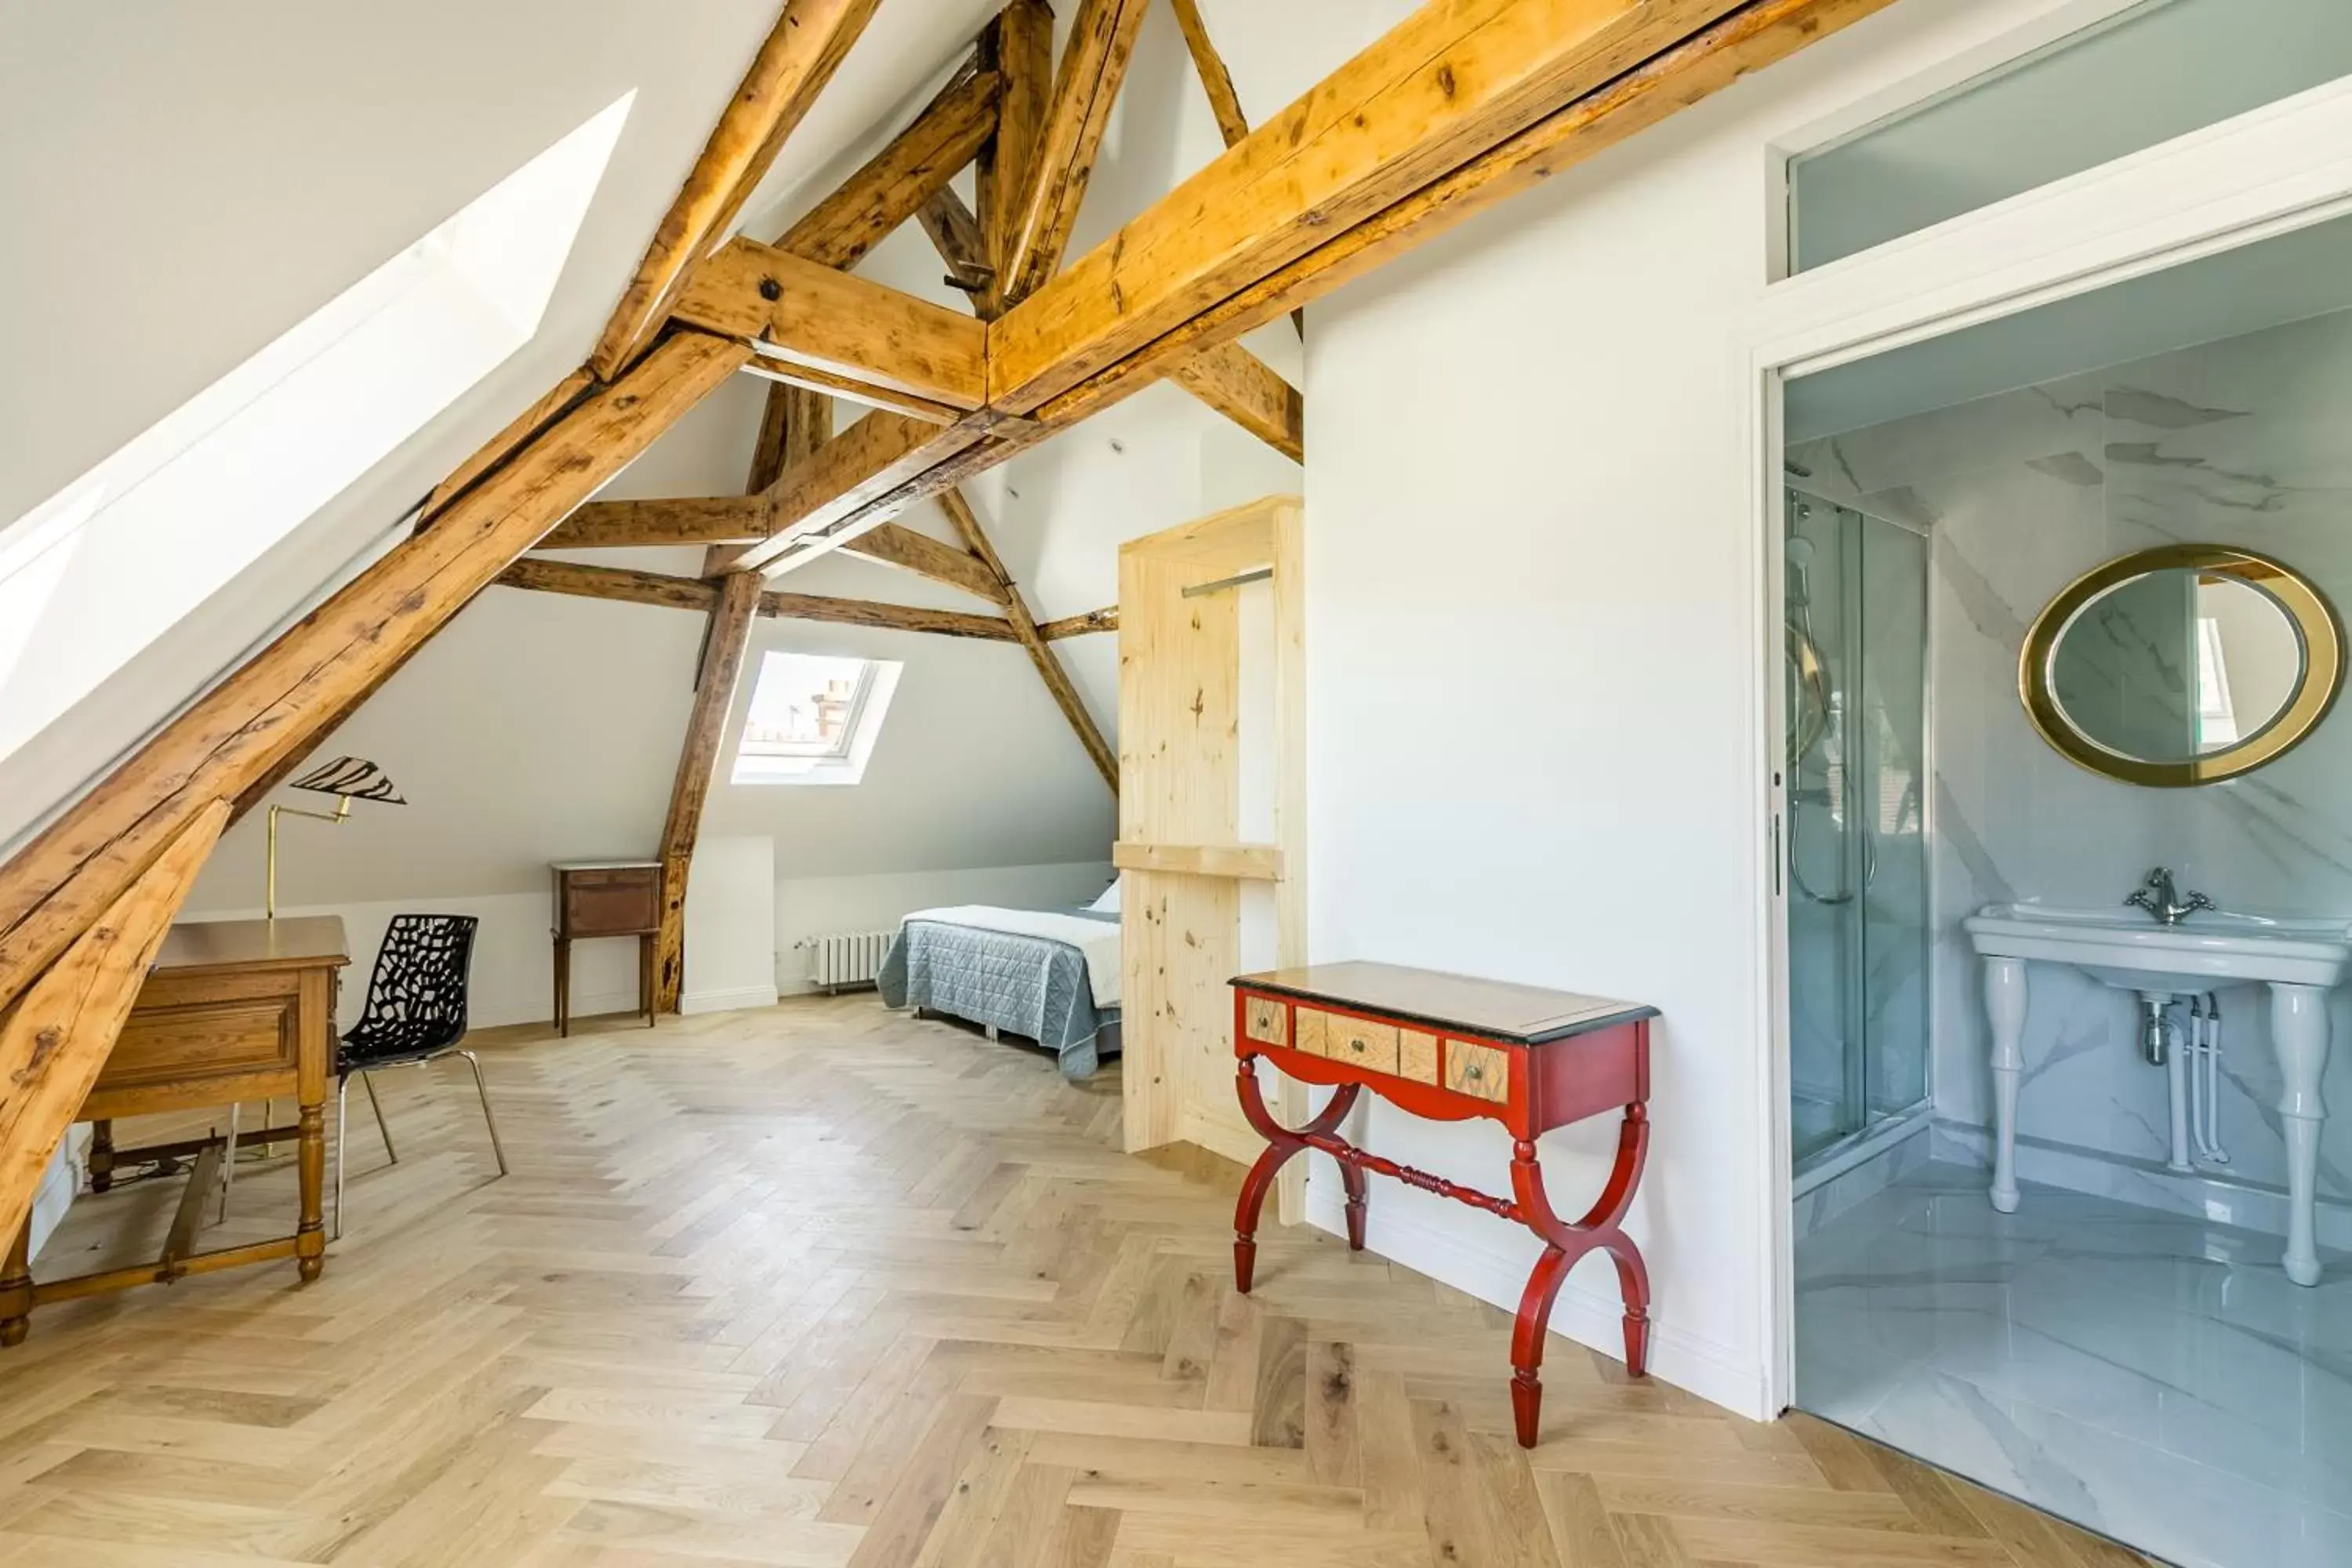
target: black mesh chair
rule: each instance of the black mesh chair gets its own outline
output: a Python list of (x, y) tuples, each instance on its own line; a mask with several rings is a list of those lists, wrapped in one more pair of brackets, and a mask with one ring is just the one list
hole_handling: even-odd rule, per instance
[(500, 1175), (509, 1171), (478, 1058), (460, 1045), (467, 1031), (467, 985), (478, 919), (465, 916), (403, 914), (393, 917), (374, 966), (362, 1018), (342, 1039), (337, 1052), (338, 1105), (334, 1236), (341, 1237), (349, 1085), (356, 1076), (366, 1090), (391, 1162), (397, 1163), (396, 1151), (369, 1075), (382, 1068), (424, 1065), (451, 1053), (463, 1056), (472, 1068)]

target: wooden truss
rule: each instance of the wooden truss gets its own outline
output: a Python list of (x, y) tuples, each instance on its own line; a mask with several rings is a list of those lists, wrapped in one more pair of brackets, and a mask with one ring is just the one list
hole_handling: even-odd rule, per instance
[[(1296, 458), (1302, 450), (1299, 395), (1234, 341), (1447, 228), (1892, 2), (1888, 0), (1434, 0), (1252, 132), (1192, 0), (1172, 3), (1228, 146), (1223, 154), (1082, 258), (1063, 258), (1147, 0), (1080, 0), (1057, 67), (1045, 0), (1009, 0), (951, 81), (892, 143), (773, 243), (730, 233), (751, 191), (877, 9), (879, 0), (787, 0), (588, 359), (436, 488), (419, 530), (169, 723), (0, 868), (0, 1040), (37, 1050), (45, 1083), (92, 1079), (111, 1045), (120, 981), (232, 809), (250, 805), (481, 589), (497, 581), (703, 609), (713, 626), (661, 848), (676, 870), (662, 951), (672, 996), (685, 867), (749, 628), (761, 615), (797, 616), (1021, 643), (1108, 783), (1116, 767), (1049, 648), (1055, 638), (1110, 628), (1108, 612), (1036, 624), (955, 487), (1164, 377)], [(598, 488), (720, 383), (747, 369), (775, 381), (747, 496), (583, 505)], [(994, 613), (965, 615), (779, 593), (730, 579), (779, 573), (845, 546), (974, 592)], [(845, 270), (908, 217), (919, 221), (972, 310), (961, 315)], [(710, 543), (708, 583), (520, 559), (540, 544)], [(29, 1191), (64, 1122), (0, 1110), (0, 1219)], [(898, 514), (931, 497), (946, 504), (965, 550), (891, 526)], [(835, 434), (827, 396), (851, 397), (874, 410)], [(978, 200), (968, 209), (949, 182), (972, 165)]]

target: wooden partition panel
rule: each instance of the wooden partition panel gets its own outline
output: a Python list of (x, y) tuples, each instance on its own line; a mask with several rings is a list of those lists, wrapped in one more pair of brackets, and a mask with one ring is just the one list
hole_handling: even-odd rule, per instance
[[(1299, 574), (1300, 500), (1276, 496), (1132, 542), (1120, 550), (1120, 833), (1115, 857), (1123, 872), (1125, 1136), (1130, 1151), (1183, 1140), (1247, 1160), (1258, 1145), (1241, 1117), (1234, 1089), (1228, 982), (1241, 968), (1242, 883), (1269, 878), (1276, 883), (1278, 963), (1305, 963), (1303, 642)], [(1264, 568), (1271, 568), (1275, 612), (1276, 839), (1271, 845), (1242, 842), (1242, 624), (1234, 592), (1184, 592)], [(1295, 1216), (1297, 1188), (1285, 1191), (1285, 1218)]]

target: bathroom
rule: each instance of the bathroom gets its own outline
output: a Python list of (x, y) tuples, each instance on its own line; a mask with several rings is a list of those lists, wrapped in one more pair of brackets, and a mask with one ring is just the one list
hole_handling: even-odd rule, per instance
[(1786, 931), (1798, 1405), (2112, 1536), (2164, 1562), (2260, 1568), (2352, 1562), (2352, 1051), (2327, 1047), (2351, 1024), (2352, 717), (2336, 709), (2352, 563), (2352, 221), (2338, 218), (1788, 383), (1785, 416)]

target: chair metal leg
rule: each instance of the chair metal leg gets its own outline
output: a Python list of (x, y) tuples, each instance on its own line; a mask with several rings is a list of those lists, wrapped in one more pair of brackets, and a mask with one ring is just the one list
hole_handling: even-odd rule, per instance
[(486, 1085), (478, 1059), (474, 1052), (461, 1049), (457, 1053), (467, 1060), (473, 1071), (489, 1133), (500, 1176), (509, 1173), (503, 1150), (495, 1116), (487, 1094)]
[(381, 1105), (369, 1073), (362, 1069), (357, 1072), (373, 1110), (391, 1163), (398, 1163), (398, 1159)]
[(338, 1106), (336, 1130), (336, 1163), (333, 1198), (333, 1221), (331, 1237), (339, 1241), (342, 1236), (342, 1215), (348, 1130), (347, 1112), (350, 1074), (338, 1077)]
[(229, 1108), (226, 1146), (222, 1163), (221, 1184), (218, 1209), (218, 1222), (225, 1223), (228, 1217), (235, 1169), (239, 1143), (238, 1134), (241, 1105), (233, 1102)]

